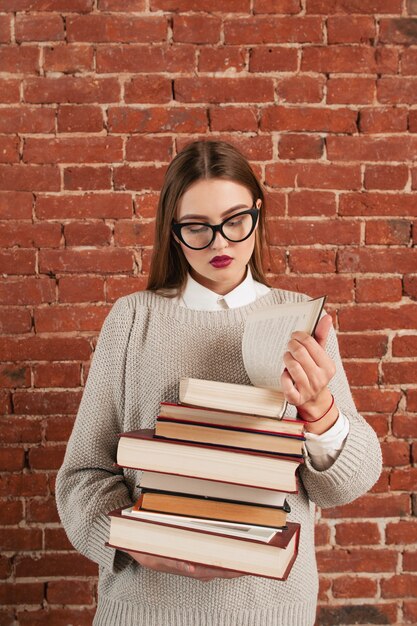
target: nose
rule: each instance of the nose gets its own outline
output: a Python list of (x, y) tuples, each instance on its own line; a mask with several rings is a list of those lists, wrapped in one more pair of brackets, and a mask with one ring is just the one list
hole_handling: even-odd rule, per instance
[(226, 239), (219, 231), (215, 233), (215, 237), (210, 247), (215, 250), (222, 249), (229, 246), (229, 243), (227, 239)]

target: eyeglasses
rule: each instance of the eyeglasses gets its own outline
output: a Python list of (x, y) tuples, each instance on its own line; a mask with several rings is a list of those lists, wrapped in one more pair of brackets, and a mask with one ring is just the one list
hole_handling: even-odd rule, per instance
[(238, 213), (226, 219), (219, 224), (214, 225), (198, 222), (176, 223), (172, 223), (172, 229), (175, 234), (182, 243), (189, 248), (196, 250), (200, 250), (209, 247), (214, 240), (217, 232), (220, 232), (223, 237), (229, 241), (237, 243), (245, 240), (251, 235), (255, 228), (259, 214), (259, 209), (255, 206), (249, 209)]

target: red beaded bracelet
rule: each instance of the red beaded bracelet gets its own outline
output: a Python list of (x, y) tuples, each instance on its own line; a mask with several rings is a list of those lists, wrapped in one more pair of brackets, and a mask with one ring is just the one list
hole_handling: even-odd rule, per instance
[(335, 401), (333, 394), (331, 394), (332, 396), (332, 400), (330, 405), (328, 409), (319, 417), (313, 420), (309, 420), (303, 417), (302, 416), (303, 421), (304, 421), (310, 424), (310, 423), (314, 423), (319, 421), (323, 418), (329, 413), (333, 406)]

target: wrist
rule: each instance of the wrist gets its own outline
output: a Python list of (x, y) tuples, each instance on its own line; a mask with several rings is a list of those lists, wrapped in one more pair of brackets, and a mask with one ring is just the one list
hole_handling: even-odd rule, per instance
[(305, 431), (315, 434), (322, 434), (331, 428), (337, 421), (339, 414), (338, 408), (335, 404), (333, 395), (327, 387), (314, 399), (297, 407), (298, 417), (305, 422)]

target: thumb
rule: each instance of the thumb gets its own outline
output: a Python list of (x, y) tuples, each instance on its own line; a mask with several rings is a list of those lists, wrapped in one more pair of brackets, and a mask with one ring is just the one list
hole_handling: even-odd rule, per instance
[(332, 317), (327, 313), (325, 316), (320, 319), (318, 323), (315, 331), (314, 336), (316, 340), (323, 349), (326, 343), (327, 338), (331, 327), (332, 327)]

